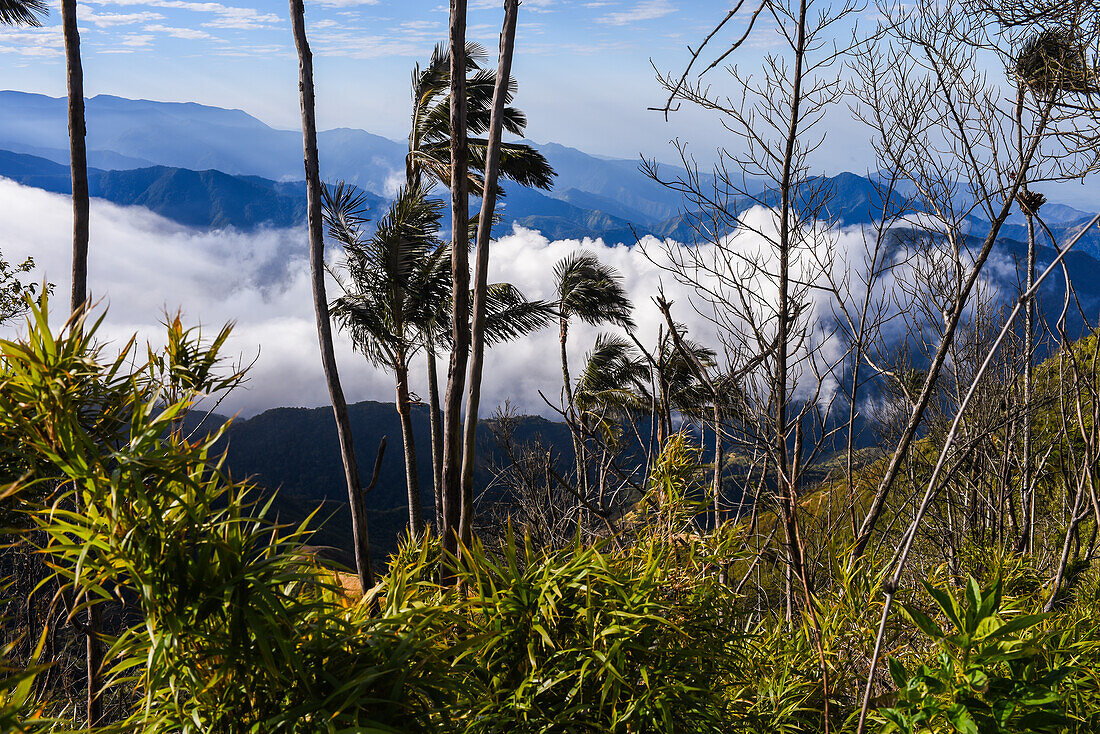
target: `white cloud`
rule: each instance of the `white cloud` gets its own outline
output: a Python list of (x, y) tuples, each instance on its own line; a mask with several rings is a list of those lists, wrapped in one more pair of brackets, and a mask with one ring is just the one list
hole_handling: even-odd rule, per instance
[[(155, 340), (165, 310), (183, 309), (185, 320), (214, 330), (226, 321), (237, 320), (230, 351), (249, 358), (260, 352), (247, 387), (227, 400), (222, 410), (250, 414), (279, 405), (323, 405), (328, 400), (319, 360), (312, 310), (304, 231), (276, 230), (245, 234), (230, 231), (201, 233), (175, 225), (143, 209), (121, 207), (93, 199), (92, 208), (89, 280), (92, 296), (109, 307), (104, 333), (119, 342), (134, 332)], [(493, 245), (492, 279), (513, 281), (534, 298), (549, 296), (553, 286), (547, 275), (561, 256), (578, 248), (590, 249), (623, 272), (626, 284), (637, 301), (640, 336), (650, 342), (661, 317), (648, 299), (662, 275), (636, 250), (589, 240), (551, 242), (535, 232), (520, 229)], [(0, 230), (6, 233), (3, 255), (9, 260), (34, 255), (42, 276), (57, 284), (58, 293), (67, 293), (71, 239), (71, 208), (68, 198), (0, 180)], [(509, 398), (526, 411), (547, 412), (537, 391), (556, 397), (561, 388), (556, 329), (548, 329), (530, 338), (491, 349), (487, 359), (483, 402), (487, 411)], [(340, 336), (337, 357), (349, 400), (393, 400), (393, 385), (390, 376), (367, 365)], [(571, 362), (578, 369), (598, 330), (580, 323), (571, 332)], [(414, 389), (421, 395), (427, 394), (423, 361), (416, 366)], [(675, 298), (687, 297), (674, 289)]]
[(163, 15), (155, 12), (119, 13), (98, 13), (93, 6), (85, 5), (78, 5), (78, 17), (80, 21), (94, 25), (101, 28), (106, 28), (152, 22), (163, 19)]
[(214, 38), (209, 33), (196, 29), (164, 26), (159, 24), (145, 25), (143, 30), (148, 32), (165, 34), (177, 38), (191, 40), (197, 40)]
[[(279, 405), (326, 405), (327, 395), (321, 372), (311, 302), (305, 231), (288, 230), (200, 232), (179, 226), (140, 208), (124, 208), (93, 199), (89, 275), (92, 296), (109, 307), (104, 334), (119, 341), (136, 332), (148, 339), (158, 339), (163, 312), (182, 308), (187, 323), (201, 322), (212, 331), (228, 320), (237, 321), (229, 351), (249, 359), (260, 352), (247, 387), (227, 399), (223, 411), (251, 414)], [(664, 319), (650, 298), (662, 288), (673, 303), (673, 314), (692, 337), (715, 348), (719, 345), (705, 305), (694, 290), (657, 266), (667, 245), (675, 251), (680, 246), (647, 238), (635, 247), (609, 246), (596, 239), (551, 241), (537, 232), (518, 228), (492, 244), (491, 280), (513, 282), (531, 298), (553, 299), (553, 266), (568, 253), (585, 248), (619, 271), (635, 306), (638, 338), (651, 348)], [(0, 180), (0, 231), (5, 233), (3, 256), (10, 261), (34, 255), (41, 276), (55, 283), (59, 293), (68, 293), (71, 208), (68, 198)], [(489, 350), (483, 388), (485, 412), (509, 399), (524, 411), (549, 414), (539, 392), (556, 401), (562, 391), (557, 329), (549, 328), (527, 338)], [(821, 283), (825, 267), (858, 269), (866, 262), (861, 231), (814, 232), (815, 242), (794, 260), (803, 281)], [(758, 208), (744, 217), (750, 228), (731, 235), (724, 244), (740, 258), (762, 257), (762, 267), (744, 273), (745, 280), (764, 308), (774, 301), (775, 284), (767, 273), (768, 250), (764, 239), (774, 227), (775, 214)], [(372, 367), (339, 336), (338, 361), (349, 400), (393, 400), (392, 377)], [(832, 331), (833, 303), (823, 289), (809, 291), (806, 317), (811, 341), (826, 362), (842, 354), (843, 345)], [(579, 322), (570, 327), (570, 367), (576, 375), (599, 330)], [(427, 395), (423, 360), (414, 365), (414, 392)], [(803, 361), (801, 395), (807, 395), (813, 372)], [(880, 284), (884, 294), (897, 291), (890, 280)], [(713, 245), (701, 245), (702, 257), (714, 255)], [(902, 268), (892, 278), (908, 277)], [(826, 398), (836, 386), (827, 383)]]
[(598, 19), (599, 22), (612, 25), (625, 25), (637, 22), (657, 19), (675, 12), (676, 8), (667, 0), (643, 0), (629, 10), (612, 13)]
[(146, 48), (151, 46), (154, 36), (146, 34), (128, 34), (123, 36), (120, 45), (132, 48)]
[(9, 54), (37, 58), (63, 56), (63, 38), (61, 26), (54, 26), (38, 28), (19, 28), (0, 25), (0, 54)]
[(243, 29), (263, 28), (279, 22), (280, 16), (270, 13), (262, 13), (253, 8), (229, 6), (215, 2), (195, 2), (188, 0), (89, 0), (97, 4), (104, 5), (133, 6), (137, 5), (170, 9), (177, 9), (200, 13), (207, 13), (215, 15), (215, 19), (202, 25), (209, 27)]

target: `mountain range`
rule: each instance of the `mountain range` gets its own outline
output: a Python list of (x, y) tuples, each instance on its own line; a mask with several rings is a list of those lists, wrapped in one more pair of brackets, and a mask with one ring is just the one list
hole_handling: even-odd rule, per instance
[[(158, 102), (101, 95), (86, 100), (91, 195), (125, 206), (142, 206), (188, 227), (251, 229), (262, 227), (292, 227), (304, 222), (301, 139), (299, 131), (275, 129), (241, 110), (230, 110), (191, 103)], [(602, 238), (605, 242), (630, 244), (645, 234), (691, 243), (695, 238), (692, 214), (684, 215), (681, 195), (640, 172), (638, 161), (601, 158), (559, 144), (526, 141), (541, 150), (557, 173), (553, 191), (541, 192), (506, 183), (498, 234), (516, 224), (539, 231), (550, 239)], [(66, 99), (13, 91), (0, 91), (0, 175), (27, 185), (61, 193), (69, 192)], [(348, 181), (367, 191), (369, 208), (377, 211), (402, 181), (406, 144), (360, 130), (340, 128), (318, 133), (323, 177), (327, 182)], [(829, 213), (841, 226), (871, 222), (878, 194), (870, 177), (842, 172), (825, 182), (834, 192)], [(1080, 228), (1092, 215), (1052, 201), (1044, 206), (1043, 215), (1059, 238)], [(1023, 219), (1017, 212), (1001, 233), (1005, 239), (1026, 240)], [(1082, 239), (1079, 250), (1100, 257), (1100, 233), (1093, 231)], [(974, 215), (970, 233), (979, 236), (988, 230), (988, 222)], [(662, 178), (684, 176), (684, 169), (662, 165)], [(754, 201), (743, 197), (730, 202), (733, 207), (749, 207)], [(755, 196), (767, 202), (775, 198), (762, 188)], [(713, 176), (699, 179), (703, 187), (713, 183)], [(814, 178), (807, 187), (818, 187), (822, 181)]]
[[(254, 228), (261, 226), (282, 226), (302, 216), (293, 208), (275, 213), (256, 201), (294, 190), (282, 188), (302, 178), (301, 131), (275, 129), (246, 113), (190, 103), (165, 103), (100, 95), (86, 100), (88, 162), (111, 185), (92, 193), (120, 204), (140, 204), (190, 226)], [(631, 225), (649, 227), (677, 216), (680, 196), (641, 174), (633, 161), (602, 159), (559, 144), (536, 144), (558, 173), (555, 189), (550, 195), (508, 186), (510, 202), (504, 202), (505, 226), (516, 220), (553, 238), (614, 235), (617, 241), (632, 241)], [(48, 164), (68, 165), (68, 144), (65, 99), (14, 91), (0, 91), (0, 149), (10, 153), (0, 165), (0, 175), (33, 185), (57, 178), (58, 170)], [(390, 197), (403, 180), (406, 144), (358, 130), (342, 128), (319, 132), (318, 140), (323, 178), (328, 182), (347, 181), (381, 198)], [(179, 203), (191, 199), (224, 202), (224, 211), (213, 205), (206, 221)], [(176, 193), (169, 184), (177, 176), (184, 191)], [(245, 211), (229, 222), (228, 210)], [(12, 161), (11, 153), (34, 157)], [(143, 171), (130, 179), (119, 172)], [(55, 180), (52, 190), (63, 190)], [(592, 224), (588, 230), (576, 222)]]

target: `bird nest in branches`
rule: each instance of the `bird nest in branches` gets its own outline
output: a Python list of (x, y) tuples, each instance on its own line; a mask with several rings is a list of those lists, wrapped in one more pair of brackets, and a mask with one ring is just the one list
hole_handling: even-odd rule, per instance
[(1100, 91), (1097, 84), (1097, 70), (1089, 66), (1083, 48), (1072, 33), (1063, 29), (1047, 29), (1036, 34), (1025, 43), (1016, 60), (1014, 71), (1019, 81), (1033, 92), (1044, 96), (1061, 93), (1089, 93)]
[(1031, 191), (1025, 188), (1020, 190), (1017, 194), (1016, 200), (1022, 211), (1026, 215), (1034, 215), (1038, 213), (1039, 209), (1046, 200), (1045, 196), (1039, 192)]

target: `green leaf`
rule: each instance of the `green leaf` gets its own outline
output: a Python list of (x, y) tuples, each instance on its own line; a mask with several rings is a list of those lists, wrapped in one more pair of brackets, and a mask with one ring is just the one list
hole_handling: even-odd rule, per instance
[(961, 734), (978, 734), (979, 731), (976, 723), (967, 708), (961, 704), (957, 703), (948, 708), (947, 716), (957, 731)]
[(901, 613), (927, 635), (937, 640), (944, 638), (944, 633), (936, 622), (917, 608), (903, 604), (901, 607)]

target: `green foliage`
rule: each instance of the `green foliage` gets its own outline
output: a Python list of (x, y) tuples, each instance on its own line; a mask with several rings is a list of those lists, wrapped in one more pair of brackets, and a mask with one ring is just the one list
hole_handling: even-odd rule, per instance
[(478, 554), (462, 575), (473, 593), (470, 612), (474, 639), (480, 638), (473, 675), (484, 688), (484, 702), (475, 711), (467, 731), (553, 732), (724, 731), (725, 711), (721, 684), (733, 660), (725, 652), (739, 636), (732, 614), (732, 594), (712, 582), (680, 587), (669, 572), (669, 556), (656, 545), (625, 555), (578, 547), (542, 558), (528, 544), (521, 548), (509, 541), (498, 563)]
[[(38, 696), (35, 687), (37, 676), (44, 670), (44, 666), (34, 664), (27, 666), (15, 666), (8, 662), (14, 645), (7, 645), (0, 653), (0, 731), (16, 734), (26, 734), (49, 731), (52, 722), (43, 715), (43, 705)], [(36, 660), (41, 656), (46, 640), (46, 630), (44, 629), (33, 654)]]
[(964, 599), (960, 601), (950, 592), (926, 583), (925, 588), (950, 626), (945, 631), (938, 622), (915, 606), (903, 605), (904, 617), (937, 645), (934, 660), (909, 671), (896, 657), (889, 660), (890, 675), (898, 689), (896, 705), (878, 710), (886, 724), (883, 731), (920, 732), (958, 732), (965, 734), (1063, 731), (1071, 722), (1064, 714), (1066, 693), (1058, 685), (1075, 671), (1070, 667), (1049, 667), (1043, 651), (1051, 636), (1040, 627), (1047, 615), (1023, 614), (1003, 604), (1001, 582), (982, 588), (972, 576), (966, 585)]
[[(20, 277), (34, 270), (34, 258), (29, 257), (19, 264), (14, 265), (3, 259), (0, 253), (0, 324), (8, 323), (26, 312), (28, 299), (33, 297), (39, 292), (39, 286), (32, 281), (27, 281)], [(35, 3), (16, 2), (12, 8), (17, 9), (21, 7), (28, 9), (43, 8), (46, 6)], [(0, 2), (0, 22), (3, 22), (4, 11), (2, 2)], [(52, 291), (52, 285), (46, 285), (47, 292)]]
[[(744, 528), (729, 524), (704, 534), (693, 525), (707, 480), (699, 449), (685, 432), (671, 435), (656, 461), (629, 541), (543, 553), (509, 535), (493, 554), (476, 545), (456, 559), (457, 585), (439, 584), (445, 561), (438, 537), (405, 541), (378, 585), (357, 602), (347, 597), (337, 574), (304, 551), (309, 527), (284, 527), (270, 519), (254, 488), (227, 475), (214, 448), (221, 434), (187, 438), (174, 428), (197, 399), (238, 385), (242, 374), (219, 357), (228, 330), (205, 342), (200, 331), (168, 318), (166, 345), (139, 361), (133, 340), (113, 357), (96, 340), (98, 323), (75, 322), (57, 334), (50, 328), (45, 299), (29, 308), (29, 332), (22, 340), (0, 341), (0, 444), (21, 463), (0, 490), (0, 499), (34, 521), (61, 600), (74, 616), (90, 605), (125, 611), (102, 635), (108, 649), (102, 685), (123, 707), (106, 731), (150, 732), (821, 732), (826, 699), (837, 731), (853, 721), (879, 605), (880, 568), (845, 569), (841, 550), (826, 546), (833, 587), (820, 587), (812, 609), (797, 610), (788, 621), (766, 602), (766, 589), (778, 587), (782, 567), (746, 545)], [(1005, 588), (1026, 598), (1038, 589), (1035, 571), (1014, 556), (978, 558), (977, 552), (959, 558), (995, 579), (984, 587), (972, 578), (957, 596), (944, 579), (909, 600), (887, 643), (902, 658), (889, 661), (894, 691), (873, 714), (885, 731), (1027, 732), (1094, 731), (1100, 695), (1095, 583), (1082, 568), (1059, 616), (1027, 614), (1027, 602), (1005, 600)], [(31, 658), (0, 666), (0, 727), (33, 733), (74, 726), (71, 710), (44, 695), (41, 641)], [(765, 575), (752, 597), (738, 594), (729, 570)], [(815, 630), (820, 628), (831, 687), (824, 684)], [(21, 630), (28, 639), (47, 640), (49, 629)]]

